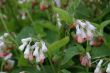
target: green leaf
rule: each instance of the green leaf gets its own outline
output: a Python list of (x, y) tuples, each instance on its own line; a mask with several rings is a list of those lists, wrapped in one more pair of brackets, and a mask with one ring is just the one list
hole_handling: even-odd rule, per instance
[(73, 0), (75, 1), (70, 1), (70, 4), (68, 10), (72, 15), (76, 9), (79, 5), (81, 0)]
[(78, 47), (72, 47), (68, 49), (67, 48), (65, 55), (64, 54), (64, 59), (62, 61), (61, 65), (63, 65), (68, 62), (68, 61), (72, 59), (72, 57), (78, 54), (79, 54), (79, 50)]
[(58, 30), (57, 26), (56, 26), (50, 22), (46, 21), (45, 22), (44, 21), (42, 25), (45, 29), (46, 28), (52, 31), (58, 32)]
[(35, 35), (35, 33), (32, 27), (28, 26), (27, 26), (23, 28), (17, 36), (16, 38), (18, 42), (20, 42), (22, 38), (30, 37)]
[(29, 65), (28, 61), (25, 59), (24, 60), (24, 55), (22, 53), (20, 57), (18, 60), (18, 65), (16, 66), (21, 67), (28, 67)]
[(68, 12), (62, 9), (55, 7), (53, 7), (54, 12), (59, 14), (60, 17), (62, 21), (66, 22), (66, 24), (71, 24), (73, 21), (72, 17), (70, 16)]
[(69, 37), (67, 36), (68, 37), (64, 37), (64, 38), (60, 40), (55, 42), (48, 47), (49, 50), (48, 51), (49, 55), (51, 55), (55, 53), (57, 51), (62, 47), (66, 45), (69, 41)]
[(102, 47), (92, 48), (91, 55), (93, 59), (95, 58), (99, 58), (107, 56), (110, 56), (110, 48), (109, 48), (105, 46), (100, 46)]
[(91, 13), (90, 11), (85, 4), (81, 2), (80, 4), (76, 9), (74, 13), (75, 18), (82, 19), (86, 19), (89, 20), (86, 18), (89, 18)]
[(109, 23), (110, 25), (110, 20), (107, 20), (101, 23), (101, 25), (102, 31), (103, 29), (103, 28), (107, 26)]

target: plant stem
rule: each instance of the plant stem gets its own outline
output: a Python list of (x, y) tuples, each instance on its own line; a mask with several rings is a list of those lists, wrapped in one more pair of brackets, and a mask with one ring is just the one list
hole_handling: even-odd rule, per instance
[(40, 63), (41, 68), (42, 68), (44, 73), (47, 73), (43, 65)]
[(49, 54), (48, 53), (48, 58), (53, 71), (53, 73), (57, 73), (55, 70), (54, 66), (53, 65)]
[(1, 71), (3, 71), (3, 67), (5, 63), (2, 59), (1, 67)]

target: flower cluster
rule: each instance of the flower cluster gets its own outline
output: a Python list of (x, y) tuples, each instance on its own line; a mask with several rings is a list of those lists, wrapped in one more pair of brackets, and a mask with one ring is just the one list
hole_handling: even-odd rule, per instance
[(86, 55), (82, 56), (80, 56), (80, 59), (81, 65), (88, 67), (91, 67), (91, 57), (89, 52), (87, 52)]
[(7, 40), (6, 39), (8, 38), (9, 34), (8, 33), (4, 33), (4, 35), (0, 36), (0, 58), (4, 58), (2, 59), (6, 62), (4, 66), (3, 64), (4, 68), (4, 70), (11, 70), (13, 67), (15, 63), (15, 61), (11, 59), (12, 55), (13, 54), (9, 51), (12, 49), (7, 49), (11, 47), (7, 46)]
[(44, 61), (45, 57), (44, 53), (48, 51), (48, 50), (44, 41), (36, 42), (32, 45), (31, 46), (31, 42), (34, 42), (31, 37), (26, 38), (21, 40), (22, 44), (22, 45), (19, 46), (19, 49), (22, 51), (24, 51), (24, 58), (30, 60), (28, 61), (33, 61), (34, 57), (35, 57), (37, 63), (41, 62), (42, 64)]
[[(103, 62), (102, 58), (97, 65), (95, 71), (94, 69), (94, 73), (102, 73), (102, 71), (101, 66)], [(110, 73), (110, 64), (109, 62), (106, 69), (106, 73)]]
[(90, 42), (90, 44), (93, 40), (94, 34), (94, 30), (95, 32), (96, 27), (92, 25), (89, 21), (85, 21), (85, 22), (80, 20), (76, 20), (76, 39), (78, 43), (82, 43), (87, 40), (91, 41)]
[(5, 49), (7, 48), (6, 44), (6, 40), (5, 40), (8, 36), (9, 34), (8, 33), (4, 33), (4, 35), (0, 36), (0, 57), (5, 57), (9, 51)]

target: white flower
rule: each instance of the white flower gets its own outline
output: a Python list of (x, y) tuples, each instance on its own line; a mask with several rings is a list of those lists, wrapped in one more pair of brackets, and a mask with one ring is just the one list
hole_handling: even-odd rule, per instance
[(81, 31), (81, 35), (78, 36), (81, 36), (83, 39), (87, 37), (85, 32), (84, 29), (80, 29)]
[(4, 57), (4, 59), (5, 61), (12, 57), (12, 53), (9, 53), (8, 55)]
[(36, 57), (36, 61), (39, 62), (43, 62), (45, 58), (45, 56), (42, 50), (40, 50), (39, 54), (40, 55)]
[(25, 46), (29, 43), (25, 42), (23, 44), (19, 46), (19, 48), (22, 52), (23, 51), (25, 47)]
[(76, 34), (77, 36), (81, 35), (81, 31), (79, 27), (79, 25), (77, 25), (76, 28)]
[(107, 73), (110, 73), (110, 63), (109, 63), (106, 70)]
[(41, 50), (44, 52), (48, 52), (46, 51), (48, 50), (44, 41), (41, 41), (42, 46)]
[(36, 57), (36, 62), (38, 63), (39, 62), (43, 62), (45, 58), (45, 56), (42, 50), (40, 50), (38, 54), (39, 55), (34, 56)]
[(79, 25), (83, 28), (85, 28), (86, 24), (80, 20), (76, 20), (76, 24)]
[(33, 53), (33, 56), (37, 57), (38, 55), (39, 57), (39, 51), (38, 53), (39, 48), (38, 43), (37, 41), (35, 44), (35, 49)]
[(97, 65), (95, 71), (94, 69), (94, 73), (101, 73), (101, 65), (103, 61), (102, 58)]
[(9, 33), (4, 33), (4, 35), (3, 35), (5, 38), (9, 36)]
[(92, 39), (94, 35), (92, 31), (91, 30), (87, 30), (87, 34), (86, 32), (88, 40), (91, 40)]
[(25, 51), (24, 52), (24, 58), (27, 59), (30, 52), (30, 47), (29, 43), (26, 47)]
[(20, 40), (23, 42), (21, 43), (28, 42), (32, 41), (32, 38), (30, 37)]
[(57, 6), (57, 7), (61, 7), (61, 1), (59, 0), (54, 0)]
[(95, 30), (96, 28), (96, 27), (92, 25), (89, 21), (84, 22), (87, 24), (87, 29), (90, 30)]

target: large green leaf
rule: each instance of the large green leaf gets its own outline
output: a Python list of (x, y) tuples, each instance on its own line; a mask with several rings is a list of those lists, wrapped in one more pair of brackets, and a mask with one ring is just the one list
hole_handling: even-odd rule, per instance
[(76, 9), (79, 5), (81, 0), (75, 0), (73, 1), (71, 0), (69, 4), (68, 9), (69, 13), (73, 14)]
[(107, 56), (110, 56), (110, 48), (107, 47), (103, 45), (103, 46), (95, 48), (92, 48), (92, 50), (91, 55), (93, 59), (95, 58), (99, 58)]
[(68, 37), (64, 37), (64, 38), (60, 40), (55, 42), (48, 47), (49, 48), (48, 52), (50, 56), (51, 55), (55, 53), (57, 51), (62, 47), (66, 45), (69, 41), (69, 37), (67, 36)]
[(23, 28), (17, 36), (16, 38), (19, 43), (21, 40), (22, 39), (28, 37), (34, 36), (35, 34), (35, 33), (32, 27), (28, 26), (27, 26)]
[(65, 55), (64, 54), (64, 59), (62, 61), (61, 65), (63, 65), (68, 62), (68, 61), (72, 59), (72, 57), (73, 57), (78, 54), (79, 54), (80, 49), (79, 51), (78, 47), (70, 47), (72, 48), (67, 49)]

